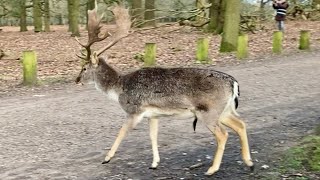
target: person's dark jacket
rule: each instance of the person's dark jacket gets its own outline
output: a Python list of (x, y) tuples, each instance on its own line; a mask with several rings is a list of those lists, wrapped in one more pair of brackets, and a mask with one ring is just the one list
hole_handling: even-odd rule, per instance
[(286, 2), (282, 2), (284, 3), (275, 3), (274, 2), (273, 7), (276, 11), (276, 13), (275, 20), (278, 21), (284, 21), (286, 16), (286, 11), (289, 6), (290, 5)]

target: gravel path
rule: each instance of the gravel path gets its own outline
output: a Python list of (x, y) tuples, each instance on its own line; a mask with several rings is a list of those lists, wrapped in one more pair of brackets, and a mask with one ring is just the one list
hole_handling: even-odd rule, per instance
[[(159, 146), (161, 162), (157, 170), (148, 169), (152, 161), (152, 153), (149, 137), (147, 121), (143, 121), (122, 143), (117, 154), (111, 162), (105, 165), (101, 164), (107, 148), (111, 146), (122, 124), (125, 120), (125, 115), (118, 105), (113, 104), (97, 91), (90, 87), (69, 86), (61, 90), (43, 92), (26, 96), (17, 95), (12, 97), (5, 97), (0, 99), (0, 179), (109, 179), (207, 179), (203, 174), (211, 164), (212, 155), (215, 149), (215, 142), (211, 133), (200, 123), (195, 134), (192, 128), (192, 119), (180, 120), (166, 118), (160, 120), (159, 141)], [(269, 171), (259, 168), (265, 164), (273, 168), (277, 161), (274, 154), (293, 144), (302, 136), (310, 133), (314, 125), (319, 124), (320, 120), (320, 52), (315, 52), (307, 54), (302, 53), (293, 57), (276, 57), (268, 61), (247, 63), (236, 66), (216, 68), (234, 76), (239, 81), (241, 92), (239, 112), (247, 123), (250, 142), (254, 161), (256, 161), (256, 171), (253, 175), (241, 162), (238, 137), (231, 131), (221, 168), (213, 177), (217, 179), (229, 180), (236, 179), (259, 179), (260, 175)], [(197, 163), (199, 167), (192, 169), (189, 168)]]

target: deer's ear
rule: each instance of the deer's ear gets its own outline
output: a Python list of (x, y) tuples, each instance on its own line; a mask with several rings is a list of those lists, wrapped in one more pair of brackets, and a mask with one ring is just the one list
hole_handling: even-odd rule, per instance
[(97, 65), (98, 67), (99, 59), (96, 52), (93, 52), (92, 56), (91, 57), (91, 64), (96, 67)]

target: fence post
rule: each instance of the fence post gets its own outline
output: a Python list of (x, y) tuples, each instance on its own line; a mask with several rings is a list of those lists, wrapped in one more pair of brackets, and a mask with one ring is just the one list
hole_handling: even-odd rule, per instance
[(22, 59), (23, 67), (23, 84), (26, 85), (35, 85), (37, 82), (37, 59), (36, 54), (34, 51), (28, 50), (30, 51), (23, 51), (23, 61)]
[(144, 66), (149, 67), (149, 66), (153, 66), (155, 65), (156, 55), (156, 44), (154, 43), (146, 43), (145, 46), (144, 62)]
[(248, 36), (247, 34), (243, 34), (238, 37), (237, 53), (237, 58), (240, 59), (247, 58), (248, 56)]
[(301, 32), (300, 30), (300, 34), (299, 49), (302, 50), (309, 50), (310, 48), (310, 31), (306, 30), (302, 30)]
[(273, 53), (278, 54), (280, 54), (282, 51), (282, 45), (283, 35), (282, 31), (275, 31), (273, 34), (273, 46), (272, 44), (273, 48), (272, 49)]
[(197, 41), (197, 45), (196, 56), (197, 62), (204, 63), (208, 63), (208, 55), (209, 43), (209, 39), (207, 38), (199, 38)]

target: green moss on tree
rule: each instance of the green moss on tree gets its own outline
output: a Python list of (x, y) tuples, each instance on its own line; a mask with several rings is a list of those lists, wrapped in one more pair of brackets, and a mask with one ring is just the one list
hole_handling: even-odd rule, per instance
[(36, 53), (33, 51), (24, 51), (23, 54), (23, 62), (22, 60), (23, 66), (23, 84), (26, 85), (35, 85), (37, 82), (37, 60)]
[(273, 34), (273, 42), (272, 49), (273, 53), (278, 54), (280, 54), (282, 51), (282, 47), (283, 35), (282, 31), (275, 31)]
[(146, 43), (145, 48), (144, 63), (144, 64), (146, 67), (153, 66), (155, 65), (156, 55), (156, 44), (154, 43)]
[(238, 38), (237, 56), (238, 60), (239, 59), (247, 58), (248, 56), (248, 35), (244, 34), (246, 35), (240, 35)]
[(300, 32), (300, 36), (299, 47), (300, 50), (309, 50), (310, 48), (310, 31), (304, 30)]
[(200, 38), (197, 40), (197, 44), (196, 57), (198, 62), (203, 63), (208, 63), (208, 57), (209, 43), (209, 39), (207, 38)]

